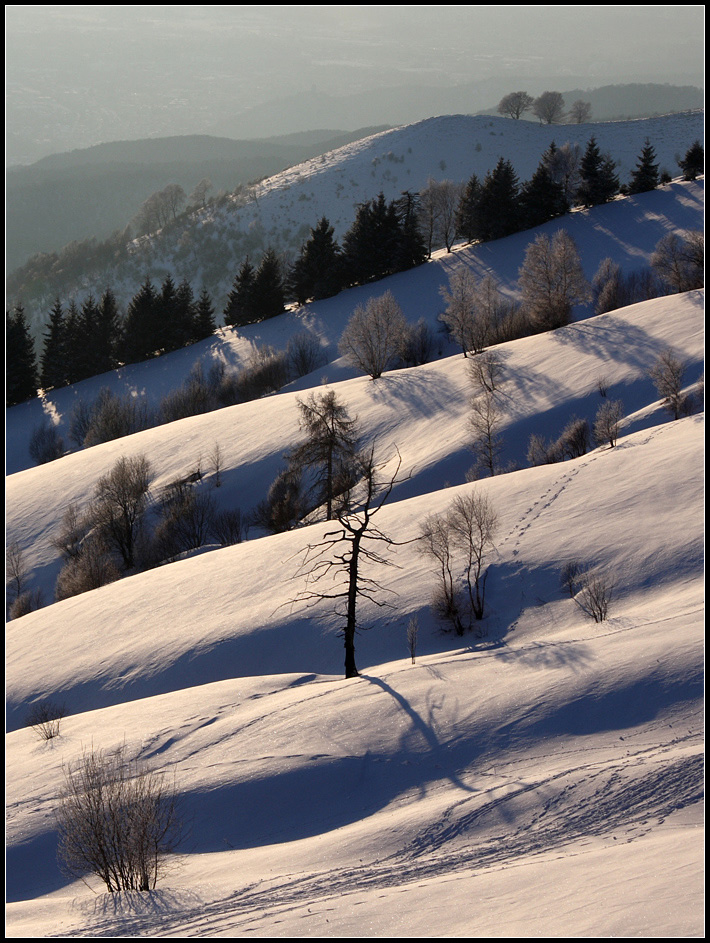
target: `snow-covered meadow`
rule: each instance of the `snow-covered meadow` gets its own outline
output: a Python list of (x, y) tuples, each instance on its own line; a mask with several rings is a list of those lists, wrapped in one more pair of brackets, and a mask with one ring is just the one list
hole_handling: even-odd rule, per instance
[[(420, 268), (235, 333), (229, 330), (183, 351), (63, 390), (7, 412), (7, 537), (20, 543), (32, 570), (32, 584), (50, 601), (60, 562), (51, 542), (68, 503), (87, 501), (95, 483), (121, 455), (146, 454), (155, 470), (154, 491), (203, 462), (218, 442), (223, 457), (220, 488), (208, 471), (200, 484), (222, 506), (250, 510), (263, 496), (287, 449), (299, 441), (297, 397), (332, 387), (383, 457), (398, 449), (405, 474), (377, 521), (398, 543), (390, 562), (367, 573), (382, 582), (391, 611), (362, 603), (363, 632), (356, 640), (359, 679), (343, 680), (340, 621), (325, 601), (311, 608), (298, 600), (302, 551), (328, 528), (322, 523), (200, 554), (44, 607), (8, 624), (6, 647), (7, 934), (12, 937), (53, 936), (496, 936), (700, 936), (703, 932), (703, 540), (704, 408), (674, 422), (659, 401), (648, 370), (669, 345), (686, 364), (686, 390), (698, 394), (704, 355), (704, 290), (660, 298), (595, 317), (582, 307), (569, 327), (498, 346), (505, 372), (504, 461), (518, 470), (468, 484), (471, 386), (467, 360), (445, 344), (431, 364), (387, 373), (377, 382), (357, 375), (337, 357), (337, 339), (357, 303), (390, 289), (411, 321), (435, 323), (442, 306), (439, 290), (458, 265), (493, 274), (512, 296), (531, 232), (439, 255)], [(107, 895), (96, 881), (68, 883), (57, 868), (54, 813), (65, 767), (90, 747), (109, 750), (123, 744), (129, 754), (175, 776), (190, 831), (168, 874), (153, 892)], [(187, 375), (197, 359), (240, 365), (254, 343), (283, 347), (289, 336), (305, 329), (320, 338), (328, 365), (275, 396), (161, 426), (32, 468), (27, 449), (32, 428), (48, 414), (64, 433), (73, 404), (107, 386), (157, 400)], [(424, 519), (471, 491), (486, 493), (500, 517), (487, 588), (488, 611), (480, 637), (446, 634), (429, 611), (435, 573), (415, 540)], [(703, 183), (674, 184), (550, 223), (543, 230), (566, 229), (575, 240), (588, 278), (608, 255), (629, 272), (645, 264), (662, 234), (703, 228)], [(573, 415), (592, 420), (600, 403), (599, 380), (625, 408), (619, 443), (562, 463), (527, 468), (525, 454), (531, 433), (554, 439)], [(597, 566), (615, 586), (608, 620), (598, 624), (586, 617), (560, 586), (560, 570), (571, 561)], [(59, 738), (42, 742), (23, 724), (31, 701), (46, 697), (67, 705)], [(413, 615), (420, 625), (415, 661), (408, 654), (406, 631)]]

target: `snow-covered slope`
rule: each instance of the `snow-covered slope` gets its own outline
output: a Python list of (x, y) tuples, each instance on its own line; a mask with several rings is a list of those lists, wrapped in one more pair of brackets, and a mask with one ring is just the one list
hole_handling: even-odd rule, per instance
[[(390, 288), (411, 320), (437, 321), (440, 287), (459, 264), (494, 274), (511, 295), (530, 233), (441, 256), (419, 269), (200, 345), (57, 393), (44, 407), (64, 426), (73, 401), (109, 384), (157, 399), (189, 372), (196, 359), (241, 363), (253, 342), (279, 346), (304, 326), (322, 339), (329, 365), (279, 395), (162, 426), (33, 468), (27, 463), (27, 439), (43, 408), (38, 402), (8, 410), (7, 537), (22, 544), (35, 586), (50, 599), (59, 564), (50, 540), (69, 501), (87, 501), (95, 482), (119, 456), (145, 453), (155, 469), (154, 490), (191, 469), (218, 441), (224, 458), (219, 489), (208, 473), (200, 484), (222, 505), (250, 509), (264, 494), (286, 449), (298, 440), (297, 397), (329, 383), (385, 457), (398, 447), (406, 474), (377, 521), (398, 542), (388, 566), (372, 566), (392, 610), (363, 602), (357, 656), (360, 678), (343, 681), (340, 622), (325, 600), (312, 607), (300, 600), (302, 551), (328, 528), (322, 523), (204, 553), (51, 605), (8, 623), (6, 649), (7, 933), (11, 936), (477, 936), (697, 936), (703, 933), (703, 410), (674, 422), (663, 408), (647, 371), (668, 344), (685, 360), (688, 391), (702, 377), (704, 290), (656, 299), (593, 318), (582, 308), (567, 328), (498, 346), (504, 366), (504, 460), (518, 470), (467, 484), (470, 383), (466, 359), (446, 348), (428, 365), (387, 373), (378, 382), (354, 375), (336, 356), (338, 336), (357, 302)], [(89, 748), (110, 750), (123, 744), (130, 755), (174, 774), (191, 830), (173, 870), (154, 892), (105, 895), (96, 881), (68, 883), (57, 869), (54, 813), (65, 767)], [(499, 516), (482, 635), (460, 638), (443, 632), (429, 610), (435, 574), (415, 541), (424, 518), (470, 492), (486, 493)], [(644, 264), (661, 234), (702, 226), (702, 182), (672, 186), (557, 221), (573, 234), (589, 277), (606, 255), (629, 271)], [(525, 467), (529, 435), (556, 437), (572, 415), (592, 419), (601, 401), (599, 377), (625, 408), (619, 443), (559, 464)], [(560, 569), (571, 561), (598, 566), (615, 588), (608, 620), (598, 624), (587, 618), (560, 587)], [(59, 738), (44, 743), (23, 725), (30, 702), (43, 696), (66, 705)], [(408, 655), (406, 630), (413, 615), (420, 625), (415, 663)]]
[(695, 141), (704, 139), (704, 112), (691, 112), (638, 120), (549, 126), (491, 116), (450, 115), (436, 117), (373, 135), (293, 167), (222, 199), (198, 213), (185, 216), (156, 235), (137, 241), (131, 261), (107, 265), (65, 283), (60, 273), (25, 285), (21, 294), (30, 320), (45, 322), (56, 295), (84, 298), (90, 291), (99, 296), (109, 283), (121, 303), (127, 303), (148, 274), (159, 281), (169, 272), (177, 281), (187, 279), (197, 293), (206, 286), (220, 313), (243, 257), (258, 261), (267, 246), (291, 256), (299, 250), (321, 218), (327, 216), (339, 239), (353, 223), (357, 206), (382, 192), (388, 200), (399, 198), (404, 191), (419, 192), (430, 179), (467, 182), (474, 173), (482, 180), (501, 158), (511, 161), (521, 182), (530, 179), (550, 143), (579, 145), (582, 152), (593, 135), (603, 153), (608, 153), (616, 163), (620, 181), (627, 184), (647, 138), (654, 147), (660, 168), (675, 177), (678, 173), (678, 161)]

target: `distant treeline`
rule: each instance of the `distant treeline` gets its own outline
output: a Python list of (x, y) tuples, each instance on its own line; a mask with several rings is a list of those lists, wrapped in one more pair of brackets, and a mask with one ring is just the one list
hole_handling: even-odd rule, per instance
[[(503, 158), (481, 181), (474, 174), (466, 184), (431, 180), (420, 193), (405, 192), (398, 200), (387, 201), (383, 194), (358, 206), (354, 222), (339, 245), (329, 221), (323, 216), (290, 266), (269, 247), (256, 267), (246, 256), (236, 275), (222, 315), (225, 325), (240, 327), (280, 315), (290, 301), (299, 304), (331, 297), (348, 287), (369, 283), (422, 264), (439, 245), (449, 250), (457, 238), (470, 243), (493, 240), (537, 226), (567, 213), (572, 205), (590, 207), (608, 202), (620, 194), (649, 192), (663, 182), (652, 144), (647, 140), (628, 184), (620, 184), (611, 156), (602, 154), (593, 136), (583, 153), (577, 145), (549, 146), (530, 180), (520, 184), (511, 163)], [(41, 353), (38, 359), (21, 302), (6, 317), (7, 380), (6, 403), (10, 406), (35, 396), (38, 388), (60, 387), (111, 370), (121, 364), (139, 362), (208, 337), (215, 329), (215, 312), (209, 292), (204, 287), (197, 298), (187, 280), (176, 286), (169, 275), (158, 289), (147, 277), (121, 317), (113, 292), (108, 288), (98, 300), (91, 295), (80, 305), (57, 298), (50, 313)], [(704, 170), (704, 147), (697, 141), (678, 163), (686, 179), (693, 179)]]

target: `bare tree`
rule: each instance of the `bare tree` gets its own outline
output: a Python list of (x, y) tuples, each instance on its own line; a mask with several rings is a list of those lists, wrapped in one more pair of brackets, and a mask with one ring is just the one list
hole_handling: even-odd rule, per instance
[(153, 890), (165, 869), (168, 855), (175, 851), (184, 831), (178, 815), (177, 795), (174, 781), (160, 772), (152, 771), (128, 759), (123, 748), (111, 753), (96, 751), (85, 752), (79, 760), (65, 770), (65, 783), (57, 814), (59, 837), (57, 858), (65, 873), (72, 878), (83, 878), (90, 873), (98, 876), (111, 894), (123, 890)]
[(455, 270), (450, 277), (448, 287), (441, 287), (440, 293), (446, 305), (445, 311), (438, 318), (445, 326), (449, 335), (462, 350), (464, 357), (468, 357), (469, 352), (478, 353), (485, 345), (486, 333), (482, 320), (478, 315), (476, 304), (477, 296), (476, 292), (477, 286), (476, 279), (471, 269), (467, 267), (462, 267)]
[(565, 230), (558, 230), (551, 239), (544, 233), (540, 233), (528, 247), (523, 265), (519, 273), (519, 283), (525, 308), (532, 323), (540, 330), (550, 330), (569, 324), (574, 304), (585, 302), (591, 298), (591, 289), (584, 275), (577, 249), (573, 239)]
[(530, 110), (534, 103), (534, 98), (524, 91), (516, 91), (508, 94), (503, 97), (497, 107), (498, 114), (517, 120), (521, 118), (525, 112)]
[(473, 398), (470, 421), (473, 438), (471, 447), (475, 457), (473, 476), (478, 477), (479, 469), (485, 469), (492, 477), (499, 471), (500, 467), (499, 459), (503, 449), (503, 442), (500, 432), (500, 427), (503, 416), (502, 410), (494, 394), (486, 389)]
[[(399, 478), (401, 459), (397, 452), (394, 472), (384, 477), (384, 470), (389, 462), (377, 462), (374, 447), (358, 456), (358, 481), (346, 498), (337, 507), (335, 513), (336, 528), (325, 533), (319, 542), (306, 546), (299, 575), (305, 575), (307, 587), (296, 599), (314, 603), (320, 600), (331, 600), (343, 607), (337, 610), (344, 620), (343, 633), (345, 652), (345, 678), (358, 677), (355, 659), (355, 636), (360, 626), (358, 615), (358, 603), (362, 598), (380, 606), (389, 605), (381, 597), (383, 587), (377, 580), (363, 574), (363, 565), (372, 564), (392, 566), (394, 562), (386, 555), (398, 542), (376, 526), (375, 518), (386, 502)], [(319, 589), (317, 584), (324, 581), (331, 584), (332, 588)]]
[(25, 590), (30, 574), (30, 568), (24, 551), (18, 540), (12, 540), (6, 547), (6, 588), (11, 601), (20, 597)]
[(679, 293), (702, 287), (704, 283), (704, 237), (702, 232), (690, 232), (683, 239), (675, 233), (669, 233), (660, 240), (656, 246), (651, 258), (651, 266), (663, 283), (667, 285), (671, 291)]
[(30, 455), (38, 465), (53, 461), (61, 457), (64, 453), (64, 442), (56, 427), (52, 422), (45, 421), (34, 429), (30, 439), (29, 448)]
[(540, 119), (541, 123), (550, 125), (561, 122), (564, 118), (564, 110), (565, 104), (564, 99), (561, 93), (553, 91), (545, 91), (533, 102), (533, 113)]
[(409, 620), (407, 627), (407, 644), (412, 664), (415, 664), (417, 642), (419, 631), (419, 625), (418, 618), (415, 614)]
[(594, 442), (599, 446), (608, 444), (612, 449), (616, 444), (618, 437), (620, 423), (623, 416), (623, 403), (619, 400), (607, 401), (598, 408), (593, 427)]
[(381, 296), (369, 299), (366, 305), (357, 307), (344, 330), (339, 345), (339, 351), (351, 365), (367, 374), (373, 379), (377, 379), (395, 363), (402, 346), (402, 340), (406, 333), (407, 323), (400, 307), (391, 292), (387, 291)]
[(458, 635), (463, 635), (475, 622), (483, 619), (485, 612), (485, 597), (489, 554), (493, 550), (498, 521), (497, 514), (487, 496), (476, 491), (455, 498), (444, 515), (433, 515), (426, 519), (421, 530), (422, 551), (436, 561), (438, 579), (434, 597), (434, 608), (439, 618), (452, 625)]
[(683, 379), (685, 368), (684, 364), (676, 355), (671, 348), (666, 348), (661, 354), (651, 369), (650, 374), (659, 395), (665, 407), (673, 416), (674, 420), (680, 419), (684, 409), (684, 398), (682, 393)]
[(481, 353), (471, 359), (469, 366), (469, 374), (476, 393), (488, 393), (492, 394), (500, 390), (504, 383), (505, 373), (503, 362), (497, 351), (489, 350)]
[(580, 144), (567, 142), (560, 147), (552, 146), (544, 153), (542, 160), (554, 182), (560, 184), (563, 189), (565, 201), (570, 204), (579, 187), (580, 181), (580, 168), (582, 156)]
[(580, 124), (588, 122), (591, 120), (592, 111), (591, 104), (580, 99), (578, 99), (571, 106), (568, 117), (571, 123)]
[(128, 458), (124, 456), (119, 459), (109, 473), (97, 482), (91, 515), (106, 542), (120, 554), (126, 570), (133, 568), (136, 542), (147, 500), (152, 474), (150, 463), (143, 454)]

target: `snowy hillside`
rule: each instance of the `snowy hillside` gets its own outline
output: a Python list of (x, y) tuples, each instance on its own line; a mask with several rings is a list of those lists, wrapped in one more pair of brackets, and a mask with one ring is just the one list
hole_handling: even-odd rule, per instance
[[(703, 521), (704, 407), (674, 422), (661, 403), (648, 371), (668, 345), (685, 364), (685, 391), (701, 398), (704, 349), (704, 290), (659, 298), (595, 317), (581, 307), (568, 327), (501, 345), (504, 473), (469, 484), (470, 362), (443, 342), (434, 361), (371, 380), (357, 375), (337, 355), (337, 341), (355, 306), (390, 289), (410, 322), (438, 323), (441, 285), (461, 265), (495, 276), (505, 293), (515, 296), (519, 269), (534, 232), (441, 255), (417, 269), (236, 332), (223, 330), (199, 345), (68, 388), (7, 411), (7, 538), (23, 547), (32, 585), (50, 602), (60, 563), (52, 542), (66, 506), (87, 501), (97, 480), (123, 455), (146, 454), (154, 469), (151, 494), (200, 465), (205, 473), (198, 486), (221, 506), (251, 510), (263, 497), (287, 450), (299, 440), (297, 400), (311, 390), (334, 389), (384, 459), (400, 454), (403, 474), (377, 522), (397, 543), (385, 564), (368, 569), (393, 609), (362, 601), (363, 630), (356, 642), (359, 678), (343, 680), (342, 623), (326, 600), (310, 606), (300, 598), (304, 549), (329, 530), (323, 522), (195, 555), (41, 608), (7, 624), (6, 652), (7, 934), (16, 938), (44, 936), (508, 936), (700, 936), (703, 932)], [(111, 750), (123, 745), (129, 755), (173, 774), (191, 827), (169, 874), (154, 891), (106, 895), (97, 880), (69, 882), (57, 869), (55, 812), (64, 769), (88, 748)], [(320, 340), (328, 364), (277, 395), (157, 427), (32, 467), (27, 441), (45, 412), (65, 435), (72, 406), (106, 386), (155, 401), (186, 378), (196, 361), (243, 364), (253, 344), (281, 347), (304, 328)], [(499, 516), (481, 632), (459, 637), (442, 629), (429, 609), (436, 576), (417, 539), (424, 520), (471, 493), (486, 495)], [(661, 234), (703, 228), (703, 181), (681, 183), (556, 220), (542, 231), (565, 228), (575, 240), (588, 278), (609, 255), (628, 273), (646, 264)], [(525, 452), (532, 433), (554, 439), (573, 416), (592, 421), (602, 400), (624, 405), (618, 443), (560, 463), (529, 467)], [(561, 587), (561, 571), (572, 562), (596, 567), (614, 588), (608, 618), (595, 624)], [(24, 724), (31, 703), (44, 697), (66, 706), (59, 737), (44, 743)], [(420, 623), (415, 661), (407, 649), (407, 626), (415, 615)], [(219, 488), (207, 459), (216, 443), (223, 454)], [(632, 162), (650, 131), (635, 143), (625, 130)], [(529, 154), (535, 165), (548, 140)]]
[(608, 153), (616, 163), (620, 181), (627, 184), (647, 138), (654, 147), (660, 169), (676, 177), (679, 160), (696, 140), (704, 140), (704, 112), (691, 112), (639, 120), (550, 126), (490, 116), (441, 116), (376, 134), (298, 165), (224, 199), (198, 213), (181, 217), (154, 237), (144, 237), (135, 244), (131, 259), (118, 265), (107, 265), (59, 288), (48, 278), (24, 285), (21, 292), (30, 320), (45, 319), (57, 294), (83, 299), (90, 291), (99, 296), (109, 283), (122, 303), (126, 305), (148, 274), (158, 281), (170, 272), (177, 281), (188, 280), (197, 293), (206, 286), (221, 313), (241, 260), (246, 256), (257, 262), (267, 247), (292, 255), (297, 253), (318, 221), (325, 215), (339, 239), (354, 222), (357, 206), (383, 192), (387, 200), (399, 198), (404, 191), (419, 192), (429, 179), (467, 182), (474, 173), (482, 180), (501, 157), (511, 161), (521, 182), (530, 179), (549, 145), (578, 144), (582, 152), (593, 135), (602, 153)]

